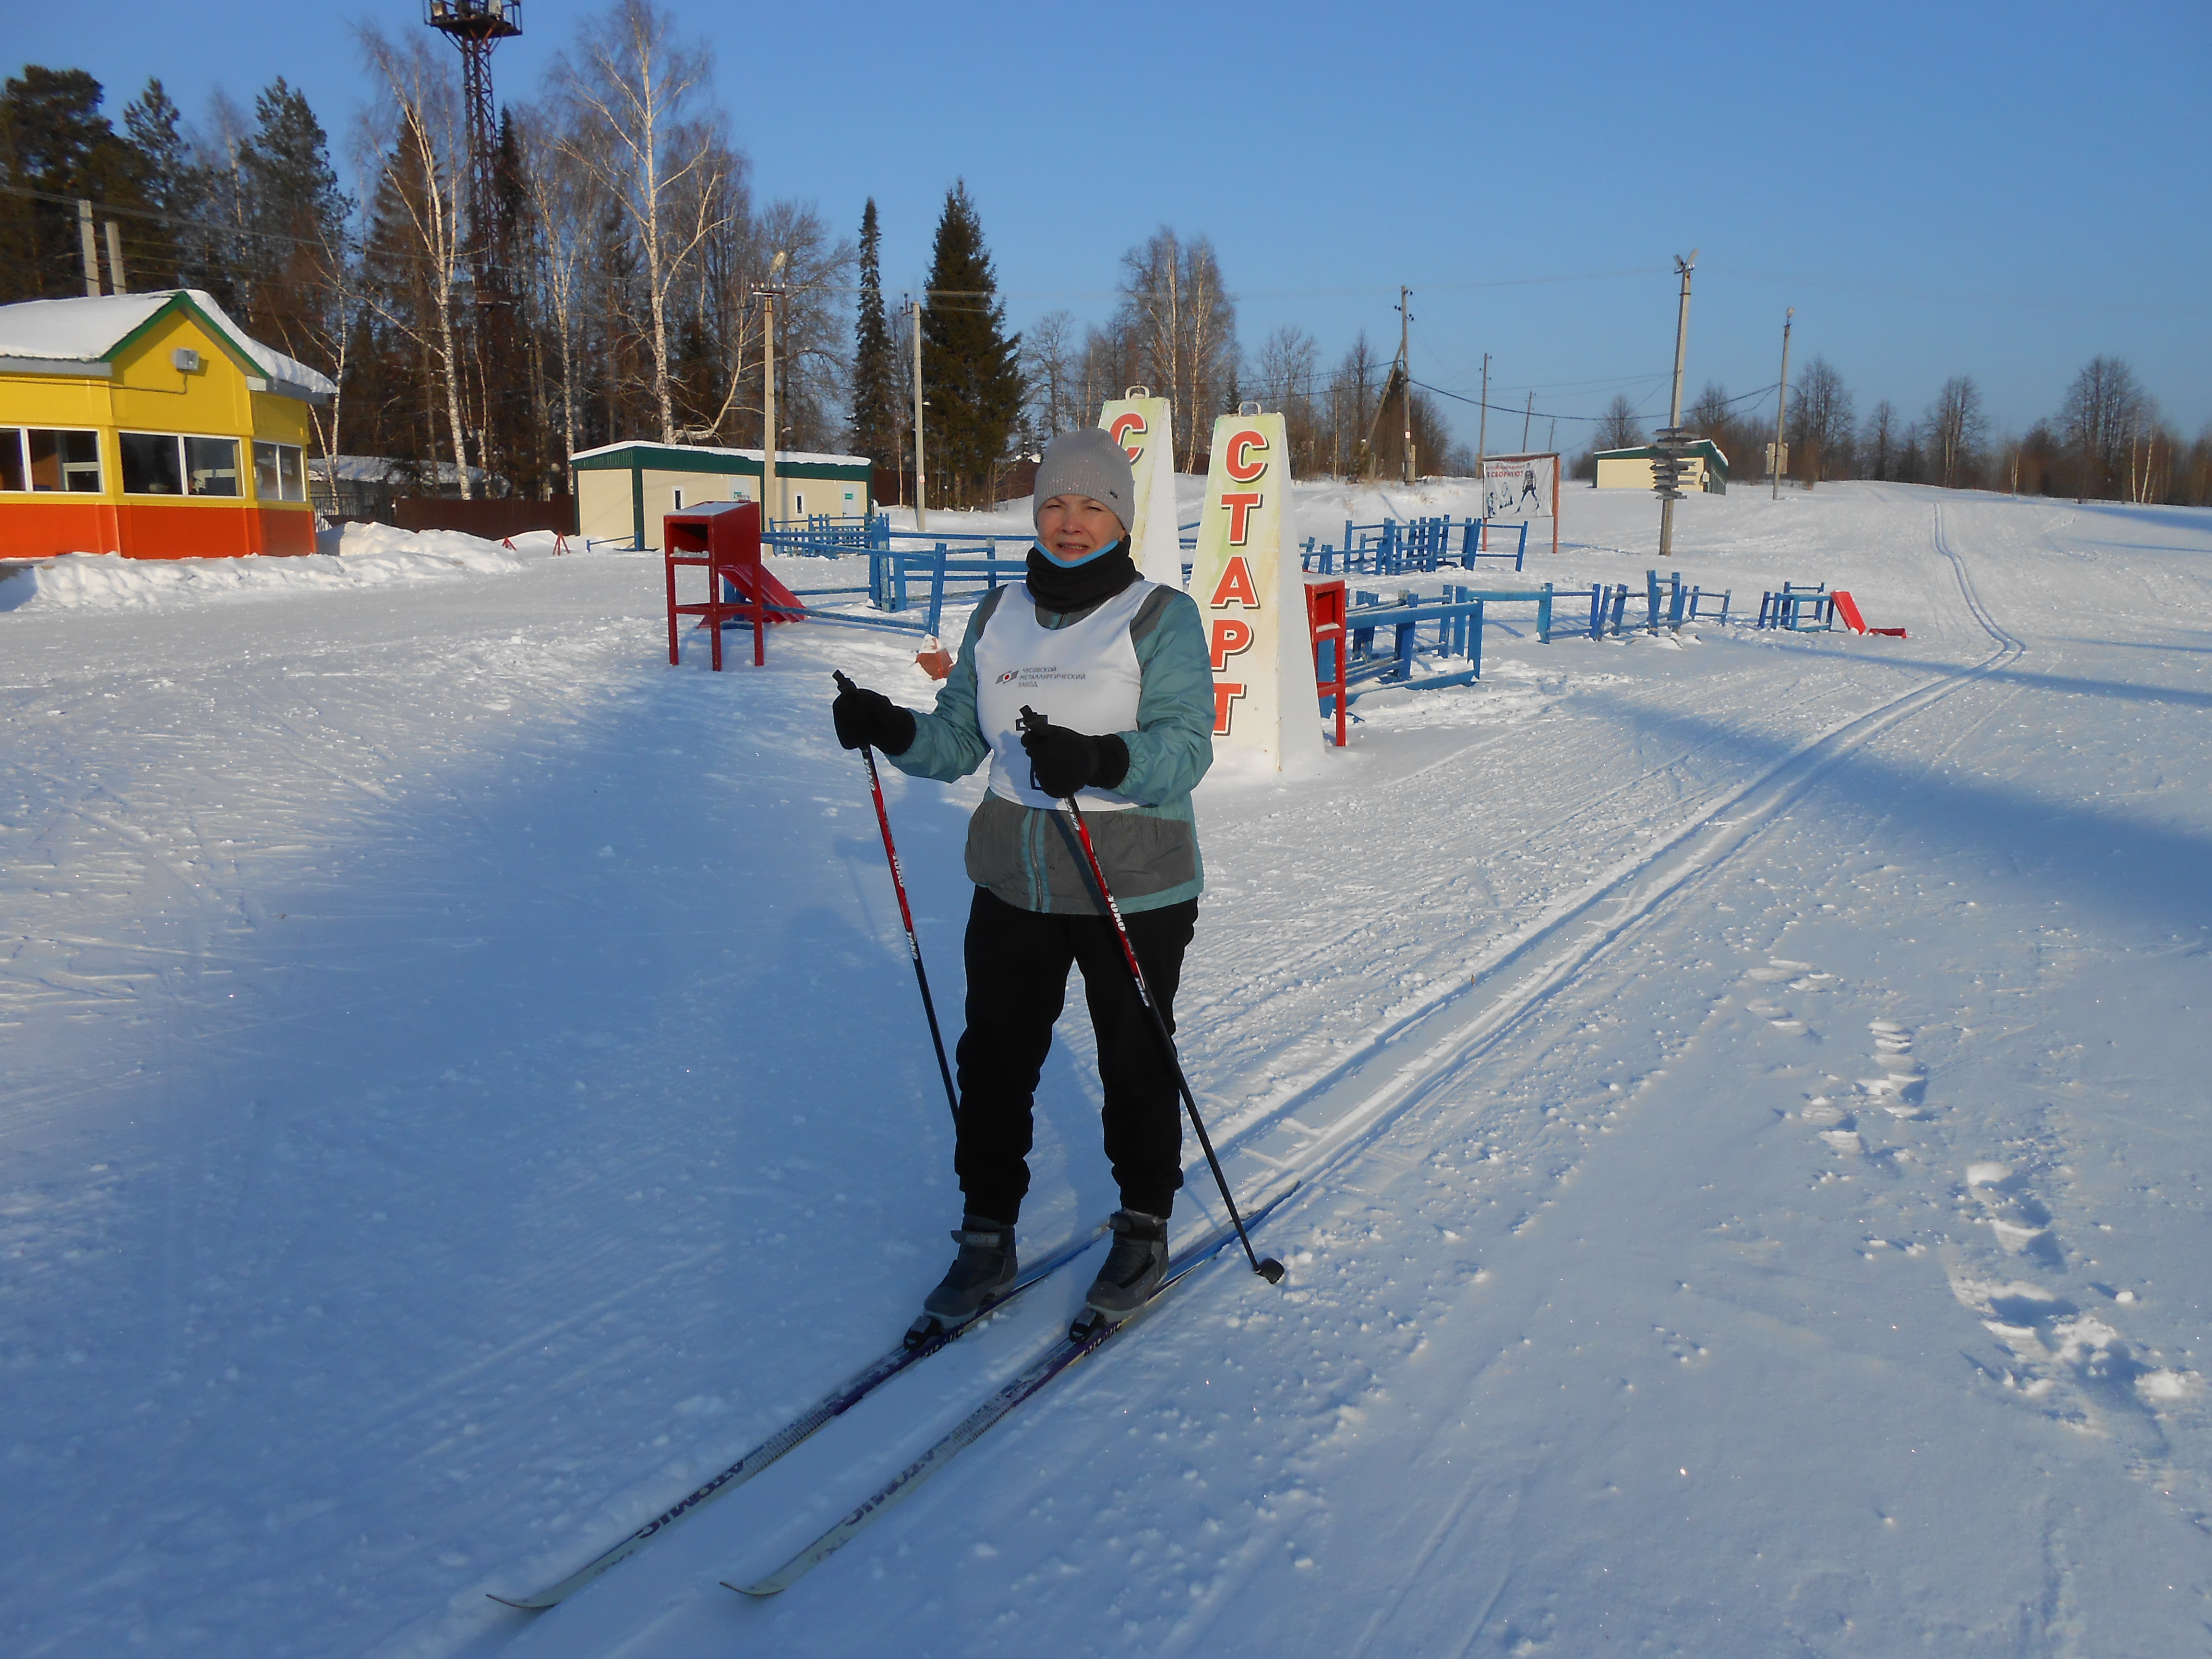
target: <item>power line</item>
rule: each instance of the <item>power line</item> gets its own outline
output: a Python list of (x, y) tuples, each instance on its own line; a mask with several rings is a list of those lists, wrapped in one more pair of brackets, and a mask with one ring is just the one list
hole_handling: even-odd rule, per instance
[[(1524, 416), (1600, 423), (1608, 417), (1605, 416), (1588, 416), (1545, 410), (1529, 410), (1509, 405), (1486, 403), (1480, 398), (1413, 380), (1410, 383), (1418, 387), (1472, 406), (1493, 410), (1504, 414), (1522, 413)], [(1755, 391), (1726, 400), (1722, 407), (1728, 408), (1763, 398), (1775, 391), (1775, 384), (1771, 383)]]

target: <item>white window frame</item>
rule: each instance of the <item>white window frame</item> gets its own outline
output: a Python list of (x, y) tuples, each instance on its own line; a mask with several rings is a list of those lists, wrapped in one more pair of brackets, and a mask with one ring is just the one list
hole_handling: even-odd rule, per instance
[[(242, 501), (247, 499), (241, 463), (242, 443), (239, 438), (232, 434), (179, 434), (180, 458), (185, 463), (183, 479), (187, 498)], [(190, 447), (192, 442), (228, 445), (230, 449), (229, 472), (234, 487), (230, 491), (203, 490), (193, 489), (194, 476), (190, 465)]]
[(123, 453), (123, 440), (133, 438), (164, 439), (173, 446), (174, 459), (174, 474), (179, 485), (175, 492), (134, 490), (129, 489), (127, 477), (118, 471), (118, 482), (125, 486), (118, 493), (154, 499), (185, 498), (190, 497), (189, 479), (185, 471), (181, 434), (155, 431), (130, 430), (118, 432), (118, 465)]
[[(11, 495), (98, 495), (106, 493), (106, 465), (98, 428), (33, 428), (11, 426), (0, 428), (0, 441), (13, 441), (21, 483), (21, 489), (4, 491)], [(58, 434), (90, 436), (94, 441), (94, 487), (89, 490), (70, 489), (67, 483), (70, 464), (64, 459), (60, 463), (62, 484), (50, 490), (36, 485), (33, 477), (28, 438), (32, 430), (52, 431)]]

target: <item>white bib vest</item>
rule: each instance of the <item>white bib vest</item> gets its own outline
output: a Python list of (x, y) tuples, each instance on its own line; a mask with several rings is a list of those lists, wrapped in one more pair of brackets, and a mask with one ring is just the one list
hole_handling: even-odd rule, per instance
[[(994, 751), (988, 787), (1000, 798), (1031, 807), (1053, 808), (1063, 803), (1032, 787), (1030, 757), (1021, 745), (1018, 720), (1026, 704), (1055, 725), (1095, 737), (1135, 730), (1141, 690), (1141, 671), (1130, 632), (1131, 623), (1157, 585), (1139, 580), (1077, 623), (1056, 630), (1039, 625), (1033, 598), (1024, 583), (1007, 588), (975, 642), (976, 706), (980, 731)], [(1085, 811), (1124, 811), (1138, 804), (1087, 787), (1075, 797)]]

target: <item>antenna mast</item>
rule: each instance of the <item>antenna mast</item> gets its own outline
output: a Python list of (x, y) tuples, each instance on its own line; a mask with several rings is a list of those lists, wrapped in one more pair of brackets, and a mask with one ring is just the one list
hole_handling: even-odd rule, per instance
[(500, 40), (520, 34), (520, 0), (423, 0), (424, 22), (451, 39), (462, 53), (468, 167), (467, 203), (473, 243), (479, 265), (488, 262), (489, 237), (495, 216), (495, 115), (489, 65), (491, 52)]

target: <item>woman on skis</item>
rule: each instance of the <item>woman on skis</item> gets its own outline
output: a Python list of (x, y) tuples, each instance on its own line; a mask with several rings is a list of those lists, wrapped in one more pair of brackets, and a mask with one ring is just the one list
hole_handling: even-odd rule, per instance
[[(1167, 1223), (1182, 1173), (1176, 1075), (1141, 1002), (1063, 803), (1078, 800), (1153, 996), (1168, 1023), (1204, 879), (1189, 794), (1211, 763), (1214, 696), (1200, 615), (1186, 593), (1139, 578), (1128, 538), (1135, 494), (1128, 458), (1106, 431), (1063, 433), (1047, 449), (1036, 481), (1036, 539), (1023, 583), (992, 591), (975, 610), (933, 711), (909, 710), (860, 687), (841, 692), (832, 711), (842, 746), (874, 745), (908, 775), (949, 782), (989, 762), (989, 786), (969, 826), (965, 867), (975, 887), (965, 937), (966, 1028), (957, 1046), (956, 1171), (964, 1200), (956, 1261), (923, 1307), (947, 1328), (972, 1317), (1018, 1275), (1015, 1229), (1029, 1182), (1034, 1096), (1073, 966), (1080, 969), (1099, 1051), (1104, 1148), (1121, 1194), (1111, 1250), (1087, 1297), (1107, 1319), (1125, 1318), (1158, 1288), (1168, 1261)], [(1048, 717), (1042, 728), (1019, 729), (1024, 704)]]

